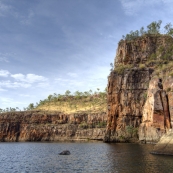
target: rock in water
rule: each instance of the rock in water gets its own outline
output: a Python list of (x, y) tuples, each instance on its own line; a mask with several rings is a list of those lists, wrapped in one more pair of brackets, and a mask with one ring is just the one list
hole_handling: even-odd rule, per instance
[(65, 150), (60, 153), (58, 154), (61, 155), (70, 155), (71, 154), (70, 151), (66, 150)]
[(169, 155), (173, 155), (173, 130), (171, 129), (172, 130), (168, 130), (170, 131), (166, 133), (168, 134), (163, 135), (160, 140), (154, 147), (153, 151), (150, 153), (154, 154), (158, 154)]

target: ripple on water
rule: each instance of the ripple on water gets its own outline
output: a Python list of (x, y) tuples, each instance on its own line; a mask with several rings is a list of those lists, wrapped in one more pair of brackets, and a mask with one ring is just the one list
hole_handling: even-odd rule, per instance
[[(173, 169), (173, 157), (169, 156), (161, 156), (153, 155), (149, 154), (153, 147), (152, 145), (125, 144), (117, 144), (95, 143), (0, 143), (0, 173), (27, 172), (44, 172), (49, 172), (53, 173), (56, 172), (60, 173), (77, 172), (99, 172), (124, 173), (129, 172), (146, 173), (153, 172), (151, 173), (171, 172)], [(66, 156), (57, 154), (66, 149), (70, 150), (71, 154)]]

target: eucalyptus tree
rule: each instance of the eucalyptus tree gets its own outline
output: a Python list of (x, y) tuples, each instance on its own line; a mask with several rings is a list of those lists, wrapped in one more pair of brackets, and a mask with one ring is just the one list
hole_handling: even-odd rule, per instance
[(159, 34), (160, 33), (160, 29), (162, 21), (160, 20), (157, 22), (155, 21), (151, 23), (147, 26), (148, 30), (148, 33), (151, 34)]
[(27, 110), (33, 110), (34, 108), (34, 103), (30, 103), (26, 109)]
[(146, 32), (144, 29), (144, 27), (141, 27), (140, 31), (140, 35), (143, 36)]
[(164, 28), (165, 28), (166, 34), (173, 36), (173, 30), (172, 25), (173, 24), (169, 23), (167, 24), (166, 24)]
[(67, 90), (66, 89), (65, 96), (69, 97), (67, 96), (70, 96), (71, 91)]

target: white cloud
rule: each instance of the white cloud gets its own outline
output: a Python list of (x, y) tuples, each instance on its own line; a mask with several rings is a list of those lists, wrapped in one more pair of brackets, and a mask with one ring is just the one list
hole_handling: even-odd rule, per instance
[[(35, 87), (42, 87), (42, 88), (46, 86), (46, 87), (49, 86), (48, 79), (42, 76), (37, 75), (33, 74), (27, 74), (25, 75), (20, 73), (16, 74), (11, 74), (9, 71), (5, 70), (0, 70), (0, 77), (4, 77), (8, 78), (8, 80), (4, 80), (0, 81), (0, 91), (4, 91), (7, 90), (3, 88), (27, 88), (32, 87), (32, 85), (33, 83)], [(14, 79), (13, 80), (11, 79), (10, 78), (10, 77)]]
[(10, 76), (13, 77), (15, 80), (29, 83), (42, 82), (44, 82), (48, 80), (48, 79), (42, 76), (37, 75), (33, 74), (30, 74), (24, 75), (20, 73), (18, 74), (14, 74)]
[(8, 72), (10, 71), (4, 70), (0, 70), (0, 76), (3, 77), (8, 77), (10, 73)]

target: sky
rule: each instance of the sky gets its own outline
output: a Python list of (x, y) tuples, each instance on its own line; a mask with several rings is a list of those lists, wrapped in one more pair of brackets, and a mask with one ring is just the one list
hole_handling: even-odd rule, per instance
[(71, 92), (80, 91), (82, 92), (91, 90), (96, 91), (98, 87), (102, 91), (107, 87), (107, 77), (110, 72), (110, 65), (114, 60), (118, 43), (122, 36), (133, 30), (140, 29), (143, 25), (146, 29), (147, 25), (154, 21), (163, 20), (162, 25), (169, 23), (173, 23), (173, 0), (14, 0), (0, 0), (0, 108), (13, 107), (18, 107), (22, 109), (31, 103), (35, 103), (46, 98), (50, 94), (56, 93), (59, 94), (64, 94), (66, 90), (70, 90)]

